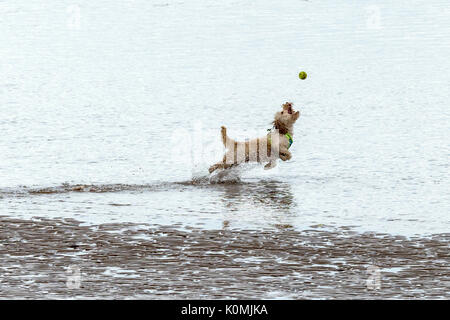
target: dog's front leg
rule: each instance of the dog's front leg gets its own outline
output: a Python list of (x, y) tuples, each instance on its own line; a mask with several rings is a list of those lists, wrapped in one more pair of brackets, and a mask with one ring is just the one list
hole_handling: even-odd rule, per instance
[(292, 158), (292, 154), (286, 149), (285, 148), (281, 148), (280, 151), (279, 156), (281, 160), (286, 161), (291, 159)]
[(274, 168), (278, 165), (277, 164), (276, 158), (275, 160), (271, 160), (269, 163), (264, 166), (264, 170), (269, 170)]

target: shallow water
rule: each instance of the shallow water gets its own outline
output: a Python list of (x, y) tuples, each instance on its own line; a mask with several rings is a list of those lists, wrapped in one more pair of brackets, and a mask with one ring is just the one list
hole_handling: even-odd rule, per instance
[[(194, 230), (199, 238), (225, 228), (240, 237), (270, 237), (285, 229), (301, 240), (305, 230), (314, 230), (338, 241), (350, 229), (359, 240), (366, 231), (390, 235), (383, 245), (392, 246), (399, 235), (427, 245), (430, 238), (440, 237), (439, 246), (448, 246), (450, 199), (449, 159), (450, 147), (448, 136), (450, 84), (450, 8), (446, 0), (397, 2), (383, 1), (290, 1), (275, 5), (270, 1), (224, 3), (219, 1), (123, 1), (113, 5), (106, 1), (61, 1), (52, 4), (19, 0), (0, 2), (0, 58), (0, 216), (19, 220), (30, 228), (30, 238), (17, 238), (35, 243), (36, 247), (47, 245), (39, 230), (27, 225), (40, 219), (78, 221), (84, 229), (106, 224), (142, 226), (160, 231), (168, 228), (176, 234)], [(302, 112), (294, 130), (293, 159), (268, 172), (257, 166), (246, 167), (226, 177), (208, 177), (207, 167), (221, 158), (220, 125), (227, 125), (230, 136), (243, 138), (264, 135), (277, 108), (288, 99)], [(401, 272), (395, 291), (377, 291), (384, 297), (413, 297), (448, 296), (448, 281), (432, 290), (434, 283), (425, 281), (429, 288), (419, 294), (406, 285), (408, 277)], [(247, 289), (257, 297), (353, 297), (350, 291), (327, 287), (323, 276), (310, 295), (296, 296), (289, 290), (269, 295)], [(26, 288), (10, 279), (2, 297), (25, 297)], [(142, 282), (135, 281), (108, 296), (146, 297), (144, 291), (125, 290)], [(30, 297), (37, 297), (42, 290), (52, 290), (45, 284), (34, 284)], [(389, 269), (411, 264), (413, 259), (401, 258), (402, 262), (378, 266)], [(187, 298), (194, 287), (184, 283), (185, 291), (178, 289), (176, 297)], [(258, 252), (244, 259), (265, 259), (270, 252)], [(297, 78), (301, 69), (309, 74), (304, 82)], [(16, 260), (4, 260), (4, 268), (12, 267)], [(349, 269), (359, 264), (346, 256)], [(301, 241), (308, 245), (320, 240), (308, 238)], [(129, 238), (117, 236), (124, 247)], [(375, 254), (382, 262), (384, 251)], [(205, 297), (217, 297), (211, 290)], [(92, 291), (79, 294), (92, 297)], [(118, 263), (114, 268), (128, 269)], [(212, 288), (221, 289), (220, 281)]]

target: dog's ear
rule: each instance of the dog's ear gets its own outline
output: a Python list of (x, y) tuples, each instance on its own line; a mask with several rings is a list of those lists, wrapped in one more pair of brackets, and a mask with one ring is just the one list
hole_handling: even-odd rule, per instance
[(278, 130), (280, 134), (284, 135), (288, 133), (288, 129), (286, 125), (282, 122), (279, 120), (277, 119), (273, 121), (274, 128)]

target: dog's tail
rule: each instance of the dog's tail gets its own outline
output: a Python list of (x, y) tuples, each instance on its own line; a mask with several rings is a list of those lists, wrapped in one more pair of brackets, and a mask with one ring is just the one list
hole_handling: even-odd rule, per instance
[(236, 141), (227, 136), (227, 131), (226, 127), (222, 126), (221, 129), (222, 141), (225, 147), (236, 144)]

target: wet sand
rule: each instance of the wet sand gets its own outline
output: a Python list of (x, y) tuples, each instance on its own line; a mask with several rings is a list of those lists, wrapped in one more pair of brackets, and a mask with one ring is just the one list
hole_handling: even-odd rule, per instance
[[(450, 234), (440, 234), (425, 238), (409, 238), (384, 234), (358, 233), (344, 227), (326, 231), (320, 229), (297, 231), (286, 225), (278, 225), (276, 230), (230, 230), (225, 220), (221, 230), (181, 229), (176, 226), (142, 225), (121, 223), (86, 226), (73, 219), (42, 219), (24, 220), (0, 217), (0, 299), (59, 299), (78, 298), (137, 299), (187, 299), (204, 298), (267, 299), (276, 298), (299, 299), (426, 299), (450, 299), (450, 255), (449, 250)], [(73, 279), (73, 270), (80, 270), (79, 286)]]

